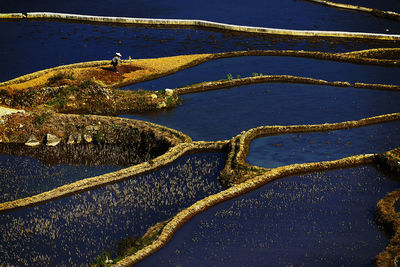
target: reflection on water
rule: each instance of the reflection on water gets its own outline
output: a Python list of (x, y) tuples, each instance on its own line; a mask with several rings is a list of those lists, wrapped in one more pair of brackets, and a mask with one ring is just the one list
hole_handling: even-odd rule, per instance
[(0, 189), (0, 202), (13, 200), (38, 194), (75, 181), (111, 172), (146, 161), (162, 154), (168, 149), (168, 145), (160, 141), (157, 147), (153, 147), (137, 144), (123, 145), (101, 144), (89, 144), (59, 145), (56, 147), (51, 147), (43, 146), (35, 148), (30, 148), (23, 145), (5, 144), (0, 145), (0, 167), (0, 174), (3, 185)]
[(223, 167), (226, 155), (218, 153), (205, 153), (188, 155), (181, 158), (174, 164), (166, 168), (141, 177), (133, 178), (129, 180), (40, 205), (16, 211), (0, 214), (0, 245), (0, 264), (47, 265), (86, 265), (94, 261), (94, 258), (106, 250), (115, 248), (116, 243), (128, 236), (142, 236), (149, 227), (174, 215), (182, 209), (207, 196), (219, 192), (223, 188), (216, 182), (220, 171)]
[(383, 250), (388, 243), (388, 239), (378, 229), (374, 221), (373, 211), (377, 201), (399, 186), (399, 175), (396, 181), (388, 179), (371, 166), (331, 171), (286, 178), (266, 185), (260, 189), (214, 207), (197, 216), (179, 230), (165, 248), (141, 262), (138, 266), (153, 266), (161, 261), (166, 266), (191, 266), (195, 265), (210, 266), (291, 266), (370, 266), (375, 256)]
[(30, 157), (14, 156), (4, 154), (0, 154), (0, 174), (2, 186), (0, 188), (0, 202), (4, 202), (13, 200), (38, 194), (75, 181), (115, 171), (121, 169), (122, 166), (103, 165), (97, 166), (92, 166), (73, 164), (64, 164), (48, 165), (44, 164), (38, 160)]
[(268, 168), (274, 168), (280, 166), (297, 163), (314, 162), (339, 159), (353, 155), (361, 154), (382, 153), (394, 148), (400, 146), (400, 137), (398, 134), (400, 127), (400, 122), (393, 122), (352, 129), (317, 133), (292, 134), (286, 135), (265, 137), (256, 139), (251, 142), (248, 156), (246, 161), (251, 164)]
[(170, 111), (155, 113), (147, 113), (136, 115), (126, 115), (122, 117), (152, 121), (183, 132), (188, 135), (194, 140), (214, 140), (229, 139), (242, 131), (264, 125), (319, 124), (329, 122), (337, 122), (353, 120), (389, 113), (399, 112), (400, 100), (398, 92), (369, 90), (361, 90), (353, 88), (343, 88), (327, 86), (321, 86), (298, 84), (260, 84), (243, 86), (196, 94), (183, 95), (183, 104)]

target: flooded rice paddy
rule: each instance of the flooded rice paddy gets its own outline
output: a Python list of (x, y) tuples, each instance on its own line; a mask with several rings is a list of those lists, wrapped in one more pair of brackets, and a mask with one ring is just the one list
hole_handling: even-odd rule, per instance
[(350, 83), (356, 83), (356, 82), (377, 84), (393, 84), (397, 85), (399, 81), (397, 68), (389, 67), (366, 65), (361, 65), (304, 58), (271, 56), (250, 56), (244, 57), (228, 58), (213, 60), (162, 78), (127, 86), (121, 89), (130, 90), (162, 90), (166, 88), (176, 88), (207, 81), (214, 81), (223, 79), (227, 79), (227, 75), (231, 74), (233, 78), (240, 78), (251, 77), (256, 74), (271, 75), (289, 75), (321, 79), (328, 81), (346, 81)]
[(123, 117), (146, 120), (179, 130), (189, 135), (194, 140), (214, 140), (229, 139), (244, 130), (264, 125), (318, 124), (322, 123), (347, 121), (399, 111), (400, 99), (397, 92), (323, 86), (298, 84), (288, 84), (274, 83), (272, 84), (263, 84), (249, 85), (195, 94), (183, 95), (183, 104), (173, 110), (154, 113), (148, 113), (133, 115), (124, 115)]
[(364, 167), (352, 168), (285, 178), (268, 184), (257, 190), (216, 206), (197, 216), (181, 228), (164, 248), (136, 266), (153, 266), (161, 262), (166, 266), (188, 266), (192, 265), (213, 266), (371, 266), (375, 256), (383, 250), (388, 243), (388, 239), (376, 226), (373, 213), (376, 203), (388, 193), (400, 186), (400, 176), (390, 178), (369, 165)]
[(398, 134), (400, 127), (400, 122), (394, 122), (351, 129), (317, 133), (294, 134), (264, 137), (253, 140), (250, 145), (249, 154), (246, 161), (250, 164), (267, 168), (273, 168), (290, 164), (334, 160), (358, 154), (365, 154), (382, 153), (400, 146), (400, 137)]
[(182, 209), (207, 196), (218, 192), (223, 189), (216, 180), (224, 164), (226, 155), (218, 153), (201, 153), (184, 156), (172, 165), (164, 169), (139, 177), (54, 201), (37, 206), (0, 214), (0, 265), (31, 265), (69, 266), (73, 265), (86, 266), (94, 261), (95, 257), (107, 250), (114, 256), (117, 243), (128, 236), (135, 237), (143, 235), (148, 228), (159, 222), (170, 218)]
[(160, 148), (159, 154), (155, 154), (154, 151), (146, 150), (141, 149), (134, 145), (83, 144), (67, 145), (59, 145), (55, 147), (42, 146), (38, 148), (28, 148), (23, 145), (12, 145), (0, 144), (0, 173), (1, 181), (3, 185), (0, 189), (0, 202), (4, 202), (30, 196), (54, 189), (54, 188), (86, 178), (92, 177), (116, 171), (120, 169), (147, 161), (165, 152), (165, 148)]
[(42, 163), (40, 160), (26, 156), (13, 156), (6, 154), (0, 154), (0, 174), (2, 186), (0, 188), (0, 202), (5, 202), (38, 194), (75, 181), (119, 170), (123, 166), (102, 165), (96, 166), (92, 166), (73, 164), (59, 164), (51, 165)]
[[(286, 178), (269, 184), (253, 192), (219, 205), (197, 216), (180, 230), (166, 247), (139, 265), (146, 266), (205, 266), (268, 266), (303, 265), (308, 266), (371, 265), (373, 258), (388, 244), (388, 239), (378, 230), (373, 218), (374, 206), (379, 199), (399, 187), (398, 176), (391, 180), (372, 166), (354, 168)], [(216, 180), (225, 163), (225, 155), (216, 153), (186, 155), (170, 166), (146, 175), (37, 206), (0, 214), (0, 265), (55, 266), (87, 265), (106, 249), (114, 256), (117, 243), (125, 238), (143, 235), (149, 227), (168, 218), (198, 200), (223, 190)], [(357, 40), (305, 40), (198, 29), (126, 27), (43, 21), (0, 21), (0, 34), (6, 37), (0, 44), (0, 57), (4, 59), (0, 65), (0, 82), (32, 72), (59, 65), (95, 60), (109, 59), (118, 50), (125, 58), (152, 58), (187, 54), (250, 50), (299, 50), (341, 52), (381, 47), (398, 47), (397, 43)], [(124, 116), (151, 121), (182, 131), (195, 140), (218, 140), (229, 139), (244, 130), (263, 125), (311, 124), (352, 120), (399, 111), (399, 93), (349, 88), (278, 83), (251, 85), (183, 96), (184, 104), (173, 110)], [(254, 0), (245, 2), (223, 0), (206, 3), (202, 1), (139, 1), (117, 0), (111, 5), (106, 1), (27, 1), (0, 1), (0, 12), (22, 12), (45, 11), (112, 16), (201, 19), (234, 24), (295, 29), (388, 33), (395, 34), (400, 32), (399, 22), (376, 18), (369, 14), (333, 9), (305, 1), (266, 1)], [(399, 84), (398, 68), (375, 67), (291, 57), (242, 57), (212, 61), (164, 78), (127, 87), (154, 90), (177, 87), (199, 82), (225, 79), (229, 73), (243, 77), (256, 73), (297, 75), (322, 79), (355, 82)], [(252, 142), (247, 160), (253, 164), (270, 167), (294, 163), (335, 159), (353, 154), (381, 152), (399, 145), (397, 122), (357, 129), (320, 133), (259, 138)], [(0, 192), (0, 202), (34, 194), (72, 181), (122, 168), (126, 163), (93, 165), (67, 162), (50, 165), (29, 157), (0, 154), (0, 174), (3, 180)], [(375, 1), (343, 0), (342, 2), (399, 12), (400, 2), (396, 0)]]
[[(43, 11), (110, 16), (119, 16), (143, 18), (197, 19), (208, 20), (225, 23), (254, 26), (311, 30), (332, 30), (366, 32), (384, 32), (388, 28), (393, 32), (399, 32), (398, 24), (394, 21), (380, 19), (364, 13), (352, 12), (329, 8), (306, 1), (284, 0), (273, 0), (269, 1), (253, 0), (245, 2), (239, 1), (221, 0), (217, 2), (213, 2), (201, 0), (186, 1), (182, 0), (160, 0), (148, 2), (143, 0), (134, 3), (127, 0), (115, 0), (112, 5), (108, 1), (86, 2), (75, 0), (64, 2), (42, 2), (36, 3), (20, 0), (0, 3), (0, 11), (5, 12), (26, 12)], [(381, 7), (386, 10), (398, 11), (400, 7), (399, 1), (385, 0), (372, 5), (376, 8)], [(372, 0), (366, 1), (360, 1), (352, 0), (360, 5), (365, 6), (373, 2)]]
[[(51, 67), (67, 64), (96, 60), (103, 60), (111, 58), (116, 51), (121, 51), (124, 60), (130, 56), (134, 59), (182, 55), (187, 54), (214, 53), (232, 51), (255, 50), (279, 50), (283, 49), (336, 52), (342, 52), (380, 47), (391, 47), (396, 44), (390, 42), (380, 43), (368, 42), (332, 41), (328, 42), (316, 39), (307, 41), (278, 37), (250, 35), (234, 33), (226, 33), (207, 30), (185, 29), (171, 29), (123, 27), (100, 25), (89, 25), (72, 23), (29, 21), (0, 22), (0, 34), (7, 37), (7, 42), (1, 42), (0, 57), (5, 58), (13, 54), (13, 60), (8, 62), (0, 74), (0, 81), (5, 81), (29, 73)], [(268, 72), (262, 69), (254, 72)], [(234, 68), (228, 72), (235, 72)], [(225, 77), (226, 73), (221, 78)]]

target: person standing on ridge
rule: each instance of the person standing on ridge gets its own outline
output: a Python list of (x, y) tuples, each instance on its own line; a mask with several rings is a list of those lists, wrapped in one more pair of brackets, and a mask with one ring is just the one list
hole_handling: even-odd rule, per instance
[(117, 65), (122, 61), (121, 59), (122, 55), (121, 54), (117, 52), (113, 58), (111, 62), (111, 64), (113, 67), (113, 71), (117, 73), (118, 73)]

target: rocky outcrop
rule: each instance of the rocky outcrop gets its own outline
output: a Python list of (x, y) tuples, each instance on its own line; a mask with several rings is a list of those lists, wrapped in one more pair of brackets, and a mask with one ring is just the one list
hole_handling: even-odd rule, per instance
[(26, 142), (25, 145), (28, 146), (32, 147), (39, 146), (41, 143), (36, 136), (32, 135), (31, 135)]
[(58, 145), (61, 141), (61, 138), (58, 137), (52, 134), (47, 134), (46, 137), (46, 146), (54, 146)]

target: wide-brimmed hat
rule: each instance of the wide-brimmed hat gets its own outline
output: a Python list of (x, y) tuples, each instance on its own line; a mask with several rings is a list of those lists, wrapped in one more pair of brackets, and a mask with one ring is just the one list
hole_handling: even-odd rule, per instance
[(123, 56), (121, 54), (117, 52), (115, 55), (119, 57)]

